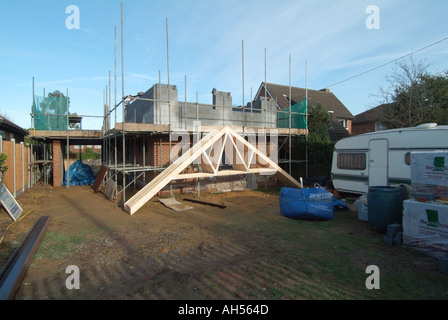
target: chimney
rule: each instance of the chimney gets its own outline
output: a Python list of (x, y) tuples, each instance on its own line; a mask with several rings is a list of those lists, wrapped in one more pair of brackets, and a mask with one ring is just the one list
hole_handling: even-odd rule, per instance
[(320, 91), (325, 92), (330, 92), (330, 89), (328, 88), (323, 88), (325, 89), (321, 89)]

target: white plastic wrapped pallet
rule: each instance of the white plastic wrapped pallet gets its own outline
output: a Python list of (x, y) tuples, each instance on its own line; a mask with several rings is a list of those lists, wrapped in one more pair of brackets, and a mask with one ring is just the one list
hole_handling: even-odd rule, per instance
[(448, 256), (448, 205), (436, 202), (422, 202), (412, 199), (403, 201), (403, 244), (411, 247), (426, 254), (439, 258)]
[(429, 195), (431, 198), (441, 198), (448, 197), (448, 151), (433, 151), (429, 152), (415, 151), (411, 153), (411, 184), (414, 195), (419, 194), (426, 195), (427, 199)]

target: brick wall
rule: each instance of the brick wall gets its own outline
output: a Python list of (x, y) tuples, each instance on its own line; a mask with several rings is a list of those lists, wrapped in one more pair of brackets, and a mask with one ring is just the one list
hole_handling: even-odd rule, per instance
[(63, 162), (62, 156), (61, 141), (57, 140), (54, 140), (53, 143), (53, 186), (58, 187), (58, 186), (62, 186), (63, 181), (62, 170), (62, 160)]
[(352, 120), (347, 120), (347, 130), (350, 134), (354, 134), (351, 132), (353, 131), (353, 127)]
[[(127, 147), (132, 149), (131, 160), (138, 165), (143, 165), (143, 147), (145, 144), (145, 166), (164, 167), (170, 165), (170, 159), (169, 136), (165, 134), (146, 136), (145, 139), (141, 137), (127, 141)], [(207, 178), (201, 178), (200, 181), (201, 192), (219, 191), (228, 190), (241, 190), (276, 186), (277, 180), (271, 176), (266, 177), (258, 174), (253, 174), (252, 176), (248, 175)], [(195, 192), (197, 189), (197, 179), (189, 179), (187, 180), (176, 180), (171, 182), (171, 191), (169, 185), (164, 188), (159, 194), (163, 196), (168, 195), (172, 190), (174, 194), (189, 192)], [(190, 148), (196, 140), (191, 136), (178, 136), (172, 135), (171, 149), (180, 156)], [(155, 171), (147, 171), (139, 179), (141, 187), (155, 178), (161, 171), (153, 170)], [(264, 141), (259, 141), (259, 148), (269, 156), (271, 152), (277, 153), (277, 150), (271, 150), (269, 142)], [(193, 172), (193, 168), (189, 168), (190, 172)], [(181, 145), (182, 140), (186, 145)], [(176, 161), (175, 157), (172, 161)]]
[(374, 132), (375, 130), (375, 123), (362, 123), (358, 124), (352, 124), (352, 135), (357, 135), (370, 132)]

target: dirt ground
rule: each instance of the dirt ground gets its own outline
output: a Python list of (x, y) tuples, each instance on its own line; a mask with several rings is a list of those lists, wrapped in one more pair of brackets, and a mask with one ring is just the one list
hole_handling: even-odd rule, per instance
[[(347, 253), (354, 264), (359, 264), (361, 290), (328, 289), (323, 285), (333, 279), (331, 273), (316, 270), (318, 264), (309, 265), (303, 248), (309, 245), (308, 255), (313, 254), (313, 247), (306, 242), (310, 236), (302, 232), (307, 225), (284, 217), (280, 215), (278, 193), (255, 190), (201, 195), (200, 200), (227, 205), (225, 209), (183, 201), (193, 209), (178, 212), (166, 207), (155, 197), (131, 217), (117, 203), (107, 200), (102, 192), (94, 193), (90, 186), (72, 186), (68, 189), (38, 185), (20, 195), (17, 199), (24, 211), (22, 220), (11, 226), (12, 220), (2, 208), (0, 212), (0, 230), (8, 229), (0, 246), (0, 261), (3, 265), (14, 249), (40, 216), (50, 216), (50, 222), (44, 238), (24, 278), (15, 298), (24, 300), (59, 299), (92, 300), (101, 299), (194, 299), (336, 299), (383, 298), (370, 292), (361, 297), (358, 292), (364, 292), (365, 266), (372, 258), (356, 252)], [(346, 210), (338, 212), (335, 221), (316, 225), (319, 232), (333, 232), (344, 237), (359, 236), (365, 247), (373, 243), (388, 254), (396, 248), (389, 248), (380, 241), (382, 236), (373, 234), (366, 224), (358, 221), (355, 213)], [(429, 272), (431, 277), (444, 277), (435, 270), (434, 259), (418, 256), (420, 262), (416, 264), (415, 256), (396, 252), (400, 260), (400, 267), (390, 265), (399, 272), (411, 267), (418, 272)], [(76, 265), (80, 271), (80, 289), (70, 290), (66, 288), (66, 267)], [(196, 194), (176, 195), (176, 199), (197, 198)], [(329, 249), (335, 251), (336, 244), (329, 244)]]

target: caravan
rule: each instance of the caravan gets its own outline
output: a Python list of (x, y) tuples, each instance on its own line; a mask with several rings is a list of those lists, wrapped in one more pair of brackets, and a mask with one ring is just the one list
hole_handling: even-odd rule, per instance
[(448, 126), (439, 126), (433, 122), (413, 127), (380, 131), (363, 134), (342, 139), (335, 144), (332, 163), (332, 181), (335, 189), (341, 192), (360, 194), (366, 194), (370, 186), (378, 186), (411, 185), (410, 155), (411, 151), (426, 151), (443, 150), (448, 151)]

